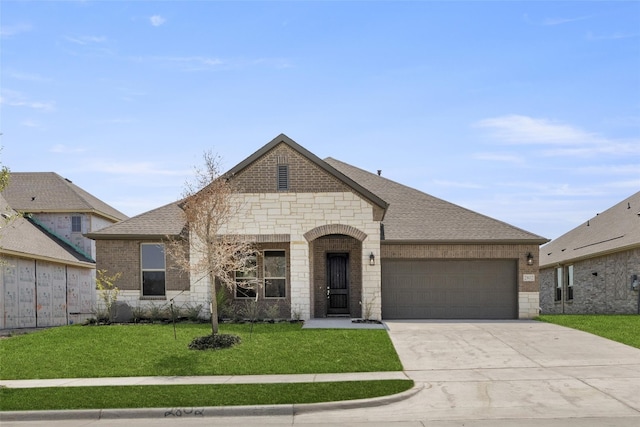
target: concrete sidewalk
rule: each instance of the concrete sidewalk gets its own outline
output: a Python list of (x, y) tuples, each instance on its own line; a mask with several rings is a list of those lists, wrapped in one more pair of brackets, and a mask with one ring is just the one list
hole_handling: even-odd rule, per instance
[(75, 387), (114, 386), (182, 385), (233, 384), (257, 384), (280, 383), (308, 383), (346, 381), (391, 380), (408, 380), (408, 376), (402, 371), (384, 372), (337, 373), (321, 374), (270, 375), (210, 376), (176, 376), (164, 377), (160, 376), (142, 377), (120, 377), (86, 378), (40, 379), (18, 380), (0, 380), (0, 387), (15, 388)]

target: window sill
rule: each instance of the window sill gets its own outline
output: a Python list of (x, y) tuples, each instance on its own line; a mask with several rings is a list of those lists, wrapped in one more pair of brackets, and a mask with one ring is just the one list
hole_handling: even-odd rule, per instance
[(165, 296), (140, 296), (139, 300), (167, 300), (166, 294)]

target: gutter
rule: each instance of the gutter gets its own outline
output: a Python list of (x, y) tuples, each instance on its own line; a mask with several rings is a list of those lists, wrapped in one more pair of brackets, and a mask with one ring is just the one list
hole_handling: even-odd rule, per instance
[(10, 250), (2, 249), (0, 251), (3, 255), (15, 257), (23, 259), (36, 260), (61, 264), (68, 266), (73, 266), (92, 269), (95, 269), (95, 264), (87, 262), (66, 260), (62, 259), (44, 256), (28, 253), (14, 251)]

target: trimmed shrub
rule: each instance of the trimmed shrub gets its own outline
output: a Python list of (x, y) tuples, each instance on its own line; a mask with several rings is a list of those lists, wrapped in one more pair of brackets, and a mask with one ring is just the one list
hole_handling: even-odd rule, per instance
[(218, 334), (214, 335), (209, 335), (195, 338), (189, 345), (189, 349), (196, 350), (206, 350), (211, 349), (213, 350), (229, 348), (241, 342), (241, 340), (239, 336), (228, 334)]

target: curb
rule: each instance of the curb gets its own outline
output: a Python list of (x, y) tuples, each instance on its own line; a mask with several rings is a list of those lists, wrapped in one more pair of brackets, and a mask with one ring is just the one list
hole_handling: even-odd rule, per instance
[(411, 389), (397, 394), (366, 399), (303, 404), (264, 405), (246, 406), (228, 406), (193, 408), (150, 408), (128, 409), (100, 409), (78, 410), (28, 411), (16, 411), (0, 412), (0, 422), (19, 421), (49, 421), (72, 420), (97, 420), (138, 419), (188, 418), (258, 416), (294, 416), (299, 414), (333, 410), (364, 408), (387, 405), (410, 398), (423, 389), (424, 385), (415, 385)]

